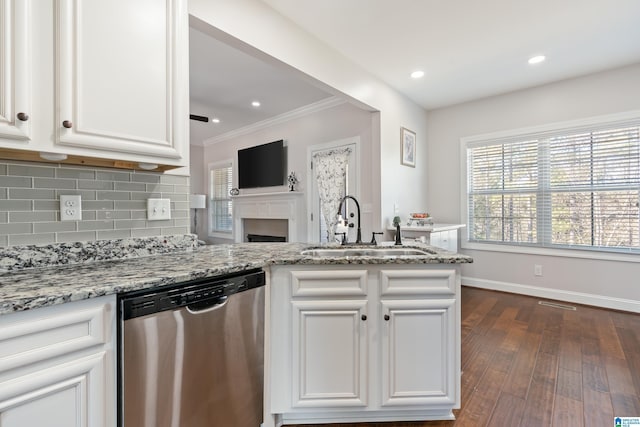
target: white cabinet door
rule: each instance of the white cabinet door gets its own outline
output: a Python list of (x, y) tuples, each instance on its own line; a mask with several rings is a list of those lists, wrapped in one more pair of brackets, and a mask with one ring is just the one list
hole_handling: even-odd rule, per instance
[(458, 248), (458, 233), (457, 228), (453, 230), (449, 230), (434, 232), (431, 233), (430, 238), (430, 243), (432, 246), (439, 247), (446, 250), (453, 252), (457, 252)]
[(7, 427), (43, 426), (50, 427), (111, 427), (116, 425), (116, 360), (115, 356), (116, 338), (116, 295), (102, 297), (25, 311), (0, 316), (0, 426)]
[(0, 147), (13, 148), (24, 148), (29, 141), (31, 134), (32, 113), (31, 102), (31, 43), (29, 10), (31, 6), (31, 0), (0, 0)]
[(188, 144), (188, 67), (187, 16), (185, 0), (59, 0), (58, 5), (57, 35), (59, 42), (56, 58), (58, 62), (57, 101), (59, 105), (55, 119), (56, 141), (67, 153), (127, 160), (164, 159), (165, 164), (187, 165), (189, 160), (184, 151)]
[(441, 248), (442, 246), (442, 232), (431, 232), (429, 242), (431, 246), (433, 246)]
[(381, 300), (382, 316), (381, 321), (382, 367), (382, 406), (444, 405), (455, 405), (456, 398), (455, 352), (456, 348), (455, 337), (455, 299), (440, 299), (420, 300)]
[(3, 383), (0, 392), (0, 424), (4, 427), (44, 426), (51, 427), (107, 427), (108, 420), (113, 420), (113, 416), (107, 413), (105, 390), (106, 353), (104, 351), (79, 358), (69, 358), (65, 363), (47, 368)]
[(292, 407), (358, 407), (367, 405), (367, 329), (366, 300), (333, 300), (331, 301), (293, 301), (292, 329), (293, 345), (292, 369), (293, 373)]

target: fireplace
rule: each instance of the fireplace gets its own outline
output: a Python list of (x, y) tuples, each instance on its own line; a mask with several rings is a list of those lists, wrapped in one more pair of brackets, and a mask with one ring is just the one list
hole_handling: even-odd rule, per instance
[(244, 218), (242, 221), (243, 227), (244, 241), (249, 242), (284, 242), (288, 241), (288, 219), (275, 219), (253, 218)]
[(275, 193), (262, 193), (233, 196), (234, 230), (234, 240), (239, 243), (248, 241), (247, 235), (251, 234), (272, 237), (283, 238), (289, 242), (303, 242), (307, 240), (306, 225), (306, 207), (301, 192), (279, 192)]

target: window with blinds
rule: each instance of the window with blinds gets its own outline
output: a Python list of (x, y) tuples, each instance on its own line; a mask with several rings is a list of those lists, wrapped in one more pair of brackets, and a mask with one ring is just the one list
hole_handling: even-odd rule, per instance
[(467, 178), (468, 238), (470, 242), (632, 252), (640, 251), (640, 120), (631, 123), (602, 125), (593, 128), (525, 135), (504, 140), (467, 143)]
[(230, 233), (232, 230), (233, 222), (232, 201), (230, 195), (230, 191), (232, 187), (232, 165), (228, 164), (223, 166), (215, 167), (210, 168), (210, 232), (215, 233)]

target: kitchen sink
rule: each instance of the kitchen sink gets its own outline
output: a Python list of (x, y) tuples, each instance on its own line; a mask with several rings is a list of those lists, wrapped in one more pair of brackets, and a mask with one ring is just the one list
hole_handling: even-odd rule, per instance
[(404, 248), (388, 248), (331, 248), (311, 249), (303, 250), (300, 255), (315, 257), (358, 257), (362, 256), (383, 257), (414, 256), (423, 256), (435, 254), (437, 252), (426, 249)]

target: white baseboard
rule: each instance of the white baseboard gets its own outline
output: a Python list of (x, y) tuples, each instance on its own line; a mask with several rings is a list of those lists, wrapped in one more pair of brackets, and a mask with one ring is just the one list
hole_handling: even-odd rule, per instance
[(462, 276), (462, 285), (466, 286), (486, 289), (519, 294), (575, 303), (600, 307), (631, 312), (640, 313), (640, 301), (617, 298), (607, 296), (556, 289), (545, 288), (533, 286), (468, 277)]

